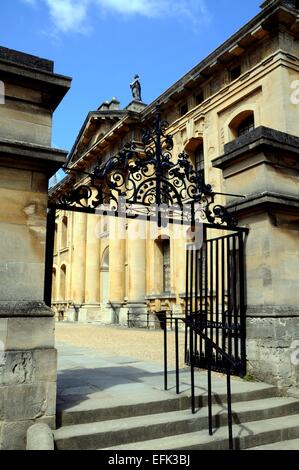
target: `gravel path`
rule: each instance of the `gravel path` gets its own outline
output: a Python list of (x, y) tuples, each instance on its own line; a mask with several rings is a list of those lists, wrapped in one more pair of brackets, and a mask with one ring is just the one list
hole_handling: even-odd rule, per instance
[[(97, 324), (62, 323), (56, 323), (56, 340), (71, 345), (90, 348), (109, 356), (126, 356), (150, 362), (154, 362), (163, 363), (163, 332), (159, 330), (129, 329), (117, 326), (104, 326)], [(169, 365), (175, 366), (174, 340), (174, 333), (169, 331), (168, 334), (168, 355)], [(179, 336), (180, 352), (180, 361), (182, 367), (184, 364), (184, 333), (180, 332)]]

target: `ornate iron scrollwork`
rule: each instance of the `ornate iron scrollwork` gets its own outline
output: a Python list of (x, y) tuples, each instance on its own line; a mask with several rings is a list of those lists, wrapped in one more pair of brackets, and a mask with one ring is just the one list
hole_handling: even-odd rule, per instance
[[(210, 224), (236, 226), (238, 221), (222, 205), (215, 205), (215, 195), (211, 186), (205, 183), (201, 172), (195, 170), (187, 153), (183, 152), (178, 155), (177, 161), (173, 161), (172, 152), (174, 147), (173, 136), (167, 133), (168, 122), (161, 119), (160, 107), (157, 107), (152, 127), (143, 131), (142, 140), (144, 149), (142, 153), (137, 151), (135, 143), (129, 143), (116, 155), (103, 164), (98, 163), (88, 175), (90, 179), (90, 185), (85, 184), (59, 196), (59, 204), (77, 206), (96, 209), (103, 205), (109, 205), (112, 210), (118, 211), (120, 198), (125, 201), (126, 209), (132, 216), (137, 206), (146, 209), (150, 212), (153, 205), (179, 208), (182, 212), (188, 206), (193, 212), (195, 207), (200, 207), (202, 219)], [(68, 171), (74, 171), (69, 167)]]

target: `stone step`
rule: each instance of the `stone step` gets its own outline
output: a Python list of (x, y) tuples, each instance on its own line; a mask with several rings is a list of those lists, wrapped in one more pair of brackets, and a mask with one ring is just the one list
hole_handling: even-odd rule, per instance
[[(184, 393), (178, 396), (173, 393), (166, 396), (164, 391), (155, 390), (151, 393), (151, 397), (145, 397), (145, 393), (140, 397), (134, 396), (126, 398), (123, 402), (121, 396), (117, 402), (101, 398), (90, 398), (85, 400), (81, 400), (79, 404), (73, 404), (59, 405), (57, 411), (57, 427), (111, 420), (139, 416), (157, 414), (174, 411), (187, 410), (191, 408), (191, 402), (190, 393)], [(243, 402), (253, 400), (265, 399), (277, 396), (277, 389), (273, 386), (261, 383), (250, 383), (250, 387), (244, 388), (244, 382), (232, 382), (232, 399), (233, 403)], [(225, 382), (223, 387), (213, 387), (213, 402), (220, 405), (226, 403)], [(196, 404), (199, 409), (208, 405), (207, 390), (202, 390), (201, 394), (196, 399)]]
[(268, 451), (275, 450), (299, 450), (299, 439), (293, 439), (291, 440), (287, 440), (289, 441), (284, 440), (280, 442), (270, 443), (272, 444), (261, 445), (247, 450), (270, 450)]
[[(243, 450), (252, 448), (259, 449), (266, 449), (271, 442), (271, 449), (277, 449), (284, 445), (288, 446), (288, 443), (298, 445), (299, 439), (293, 439), (299, 437), (299, 414), (290, 416), (266, 419), (259, 421), (246, 422), (239, 424), (233, 425), (234, 445), (235, 450)], [(228, 440), (228, 432), (225, 427), (221, 427), (215, 432), (213, 436), (209, 436), (207, 430), (202, 430), (195, 432), (182, 434), (174, 436), (121, 445), (105, 448), (105, 450), (114, 451), (131, 451), (131, 452), (143, 450), (158, 451), (169, 451), (178, 450), (182, 451), (201, 450), (228, 450), (229, 445)]]
[[(207, 407), (203, 407), (193, 416), (190, 410), (173, 411), (157, 414), (138, 416), (101, 422), (65, 426), (55, 431), (55, 441), (58, 450), (76, 449), (80, 450), (106, 448), (112, 446), (121, 446), (125, 444), (147, 441), (158, 439), (169, 438), (174, 441), (173, 436), (192, 433), (207, 429), (208, 421), (208, 412)], [(263, 420), (290, 415), (299, 413), (299, 401), (291, 398), (272, 397), (274, 398), (262, 399), (243, 402), (233, 403), (233, 418), (235, 423), (247, 423), (252, 421)], [(219, 428), (227, 423), (227, 411), (225, 405), (213, 405), (214, 427)], [(297, 424), (299, 433), (299, 420)]]

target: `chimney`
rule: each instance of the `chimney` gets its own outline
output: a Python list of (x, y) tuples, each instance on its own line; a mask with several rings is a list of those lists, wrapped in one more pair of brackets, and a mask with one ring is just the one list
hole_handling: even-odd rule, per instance
[(110, 111), (119, 110), (120, 108), (120, 103), (117, 99), (116, 97), (113, 97), (109, 104), (109, 109)]
[(109, 103), (110, 102), (106, 101), (102, 103), (98, 109), (98, 111), (108, 111), (109, 109)]

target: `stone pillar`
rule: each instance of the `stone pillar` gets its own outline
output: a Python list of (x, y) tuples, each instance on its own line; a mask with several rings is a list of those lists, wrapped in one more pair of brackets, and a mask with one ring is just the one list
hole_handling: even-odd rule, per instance
[(299, 248), (298, 238), (299, 222), (298, 172), (299, 138), (267, 128), (261, 127), (225, 146), (225, 155), (214, 161), (214, 166), (223, 170), (227, 193), (245, 194), (247, 199), (234, 201), (230, 206), (230, 210), (237, 213), (240, 225), (246, 225), (250, 230), (246, 245), (247, 347), (248, 372), (257, 378), (276, 385), (284, 392), (298, 393), (299, 370), (298, 366), (299, 332), (299, 287), (298, 282)]
[(5, 83), (5, 104), (0, 105), (0, 307), (0, 449), (26, 449), (26, 430), (37, 421), (55, 427), (57, 362), (54, 344), (54, 324), (53, 311), (44, 304), (44, 273), (48, 179), (65, 161), (66, 153), (51, 148), (51, 127), (52, 113), (70, 86), (70, 78), (54, 75), (52, 62), (0, 47), (0, 77)]
[(122, 312), (123, 314), (122, 307), (124, 306), (125, 290), (125, 240), (110, 240), (109, 245), (109, 297), (110, 307), (111, 323), (125, 323), (126, 320), (123, 317)]
[(119, 323), (126, 324), (127, 318), (127, 313), (126, 306), (124, 306), (125, 298), (125, 291), (126, 275), (125, 270), (126, 248), (126, 243), (125, 238), (126, 234), (125, 225), (125, 219), (121, 218), (111, 218), (108, 220), (109, 226), (109, 302), (104, 308), (105, 322), (114, 324), (115, 323)]
[(127, 257), (128, 261), (128, 310), (132, 317), (136, 317), (143, 321), (146, 320), (145, 314), (147, 310), (145, 297), (146, 293), (146, 222), (133, 220), (128, 223)]
[(93, 321), (100, 320), (101, 309), (100, 304), (100, 265), (101, 261), (100, 256), (100, 240), (97, 233), (97, 228), (99, 221), (99, 217), (94, 215), (88, 215), (86, 222), (87, 226), (86, 235), (86, 258), (85, 281), (85, 307), (88, 312), (88, 320)]
[(71, 268), (71, 297), (76, 307), (76, 311), (78, 311), (78, 320), (82, 322), (87, 321), (87, 311), (84, 305), (85, 303), (85, 284), (86, 276), (85, 278), (86, 268), (86, 243), (87, 221), (87, 214), (81, 213), (74, 213), (73, 220), (73, 242), (71, 258), (72, 259)]

